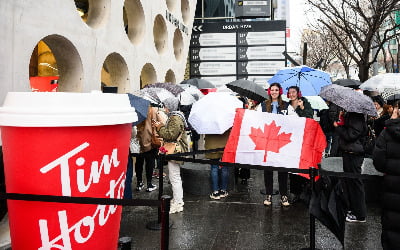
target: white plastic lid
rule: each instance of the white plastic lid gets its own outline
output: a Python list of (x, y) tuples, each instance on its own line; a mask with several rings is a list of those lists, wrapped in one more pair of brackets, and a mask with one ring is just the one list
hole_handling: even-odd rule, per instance
[(137, 121), (137, 116), (135, 110), (130, 104), (129, 99), (127, 94), (104, 93), (97, 91), (98, 92), (86, 93), (48, 92), (9, 92), (7, 95), (3, 105), (0, 109), (0, 126), (29, 127), (59, 127), (111, 125), (130, 123)]

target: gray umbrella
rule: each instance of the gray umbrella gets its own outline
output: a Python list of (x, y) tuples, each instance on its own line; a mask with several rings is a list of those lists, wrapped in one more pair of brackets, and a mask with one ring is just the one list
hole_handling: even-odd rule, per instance
[(179, 85), (167, 82), (163, 82), (161, 83), (155, 83), (147, 85), (143, 88), (162, 88), (167, 90), (176, 96), (179, 96), (177, 95), (185, 90)]
[(189, 84), (195, 86), (199, 89), (214, 88), (215, 88), (215, 85), (208, 81), (203, 79), (196, 78), (192, 78), (181, 82), (181, 84)]
[(226, 84), (227, 88), (228, 88), (241, 95), (248, 98), (256, 101), (261, 102), (267, 99), (268, 95), (264, 88), (256, 83), (248, 80), (243, 79), (239, 79)]
[(373, 116), (377, 116), (377, 112), (375, 107), (371, 99), (367, 96), (361, 93), (350, 88), (334, 84), (323, 86), (319, 95), (323, 98), (343, 108), (348, 112), (352, 112), (365, 114)]

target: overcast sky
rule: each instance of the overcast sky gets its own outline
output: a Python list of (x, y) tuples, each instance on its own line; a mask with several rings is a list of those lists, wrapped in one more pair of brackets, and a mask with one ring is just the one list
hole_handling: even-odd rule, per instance
[(304, 0), (288, 0), (289, 2), (290, 20), (290, 33), (291, 31), (290, 37), (287, 41), (287, 51), (290, 52), (299, 52), (300, 48), (301, 36), (302, 29), (305, 27), (306, 23), (305, 13)]

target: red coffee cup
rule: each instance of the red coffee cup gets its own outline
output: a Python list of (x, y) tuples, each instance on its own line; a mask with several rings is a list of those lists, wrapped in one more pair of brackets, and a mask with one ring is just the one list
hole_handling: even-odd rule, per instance
[[(123, 193), (131, 127), (131, 123), (138, 119), (126, 95), (95, 93), (61, 93), (37, 92), (33, 93), (11, 92), (7, 95), (4, 105), (0, 110), (0, 120), (3, 148), (6, 188), (8, 193), (37, 194), (79, 197), (122, 198)], [(10, 230), (12, 250), (42, 249), (117, 249), (122, 206), (96, 205), (8, 200)]]

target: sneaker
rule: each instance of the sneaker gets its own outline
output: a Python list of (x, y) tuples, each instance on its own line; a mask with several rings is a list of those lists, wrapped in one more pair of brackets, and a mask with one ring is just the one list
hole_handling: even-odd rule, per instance
[(173, 214), (175, 213), (182, 212), (183, 210), (183, 203), (171, 203), (169, 214)]
[(144, 187), (144, 183), (143, 182), (139, 182), (136, 188), (136, 191), (141, 191)]
[(264, 205), (269, 206), (272, 204), (272, 195), (267, 195), (266, 198), (263, 203)]
[(151, 192), (157, 189), (157, 186), (152, 184), (148, 185), (146, 190), (147, 192)]
[(285, 207), (290, 205), (289, 200), (288, 202), (288, 197), (284, 195), (282, 195), (281, 198), (281, 202), (282, 206), (286, 206)]
[(224, 190), (220, 190), (219, 193), (220, 198), (224, 198), (228, 196), (228, 192)]
[(214, 192), (210, 194), (210, 198), (215, 200), (219, 200), (221, 197), (220, 198), (220, 193), (218, 191), (214, 191)]
[(366, 221), (365, 217), (357, 217), (353, 214), (352, 213), (348, 213), (346, 217), (346, 221), (349, 222), (357, 222), (362, 223), (366, 222)]

